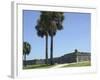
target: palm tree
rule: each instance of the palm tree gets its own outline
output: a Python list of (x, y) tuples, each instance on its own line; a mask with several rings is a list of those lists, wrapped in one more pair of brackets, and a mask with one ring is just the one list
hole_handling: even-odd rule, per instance
[(28, 42), (24, 42), (23, 45), (23, 53), (25, 65), (24, 63), (25, 67), (26, 65), (26, 55), (30, 55), (29, 54), (31, 50), (31, 46)]
[(57, 31), (58, 30), (64, 29), (63, 28), (62, 23), (64, 19), (63, 13), (61, 12), (50, 12), (42, 11), (40, 16), (40, 20), (39, 18), (38, 23), (36, 27), (37, 32), (38, 36), (43, 37), (45, 36), (46, 38), (46, 62), (47, 64), (48, 56), (48, 34), (51, 38), (51, 42), (50, 55), (50, 63), (52, 66), (53, 62), (53, 38)]
[(36, 28), (37, 32), (37, 34), (38, 36), (43, 38), (45, 35), (45, 41), (46, 39), (45, 46), (46, 46), (45, 49), (45, 64), (48, 64), (48, 29), (46, 19), (47, 21), (46, 16), (44, 12), (41, 12), (40, 18), (37, 22), (37, 24), (35, 28)]
[(51, 38), (51, 42), (50, 53), (50, 64), (53, 65), (54, 64), (53, 59), (53, 38), (56, 34), (57, 30), (62, 30), (63, 28), (62, 23), (64, 19), (64, 16), (62, 12), (52, 12), (50, 18), (51, 16), (51, 19), (49, 23), (50, 23), (49, 26), (49, 34)]

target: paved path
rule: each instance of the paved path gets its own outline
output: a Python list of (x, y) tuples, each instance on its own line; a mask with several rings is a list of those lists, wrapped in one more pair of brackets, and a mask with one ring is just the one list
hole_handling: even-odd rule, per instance
[(52, 69), (56, 68), (60, 68), (66, 65), (69, 65), (67, 64), (58, 64), (50, 68)]

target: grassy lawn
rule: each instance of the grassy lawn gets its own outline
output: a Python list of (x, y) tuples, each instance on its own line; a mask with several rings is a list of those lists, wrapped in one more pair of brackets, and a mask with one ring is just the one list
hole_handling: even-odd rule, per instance
[(53, 66), (55, 65), (53, 65), (47, 64), (49, 65), (45, 64), (36, 64), (34, 65), (28, 65), (23, 67), (23, 69), (34, 69), (39, 68), (37, 69), (45, 68), (49, 68)]
[[(51, 64), (46, 65), (48, 64), (35, 64), (31, 65), (28, 65), (23, 67), (23, 69), (27, 69), (25, 70), (30, 69), (46, 69), (57, 66), (57, 65), (61, 65), (61, 64), (49, 65)], [(72, 63), (67, 63), (60, 67), (60, 68), (71, 67), (78, 67), (87, 66), (91, 66), (91, 62), (89, 61), (82, 61), (84, 62)]]
[(84, 61), (84, 62), (72, 63), (62, 66), (63, 67), (78, 67), (87, 66), (91, 66), (91, 62), (89, 61)]

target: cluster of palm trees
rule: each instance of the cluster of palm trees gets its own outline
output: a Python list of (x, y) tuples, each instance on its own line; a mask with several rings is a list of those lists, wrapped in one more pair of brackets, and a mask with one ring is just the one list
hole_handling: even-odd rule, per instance
[(37, 32), (37, 34), (38, 36), (43, 38), (44, 37), (45, 37), (46, 45), (45, 44), (46, 47), (45, 52), (45, 56), (46, 60), (45, 58), (45, 64), (48, 64), (48, 37), (50, 36), (51, 43), (50, 44), (50, 64), (53, 65), (54, 64), (53, 59), (53, 39), (56, 34), (58, 30), (62, 30), (63, 29), (63, 25), (62, 25), (64, 18), (64, 13), (62, 12), (51, 12), (41, 11), (40, 17), (38, 21), (37, 20), (37, 24), (35, 28), (36, 28)]

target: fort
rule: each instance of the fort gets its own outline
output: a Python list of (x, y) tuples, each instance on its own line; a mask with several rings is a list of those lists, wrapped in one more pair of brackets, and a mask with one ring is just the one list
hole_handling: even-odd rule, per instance
[[(71, 53), (68, 53), (60, 57), (54, 57), (53, 60), (54, 63), (57, 64), (69, 63), (76, 62), (87, 61), (91, 61), (91, 53), (87, 52), (79, 52), (76, 48), (75, 51)], [(45, 64), (45, 59), (35, 59), (33, 60), (27, 60), (26, 63), (27, 65), (38, 64)], [(50, 63), (50, 59), (48, 59), (48, 63)], [(25, 64), (25, 61), (24, 62)]]

